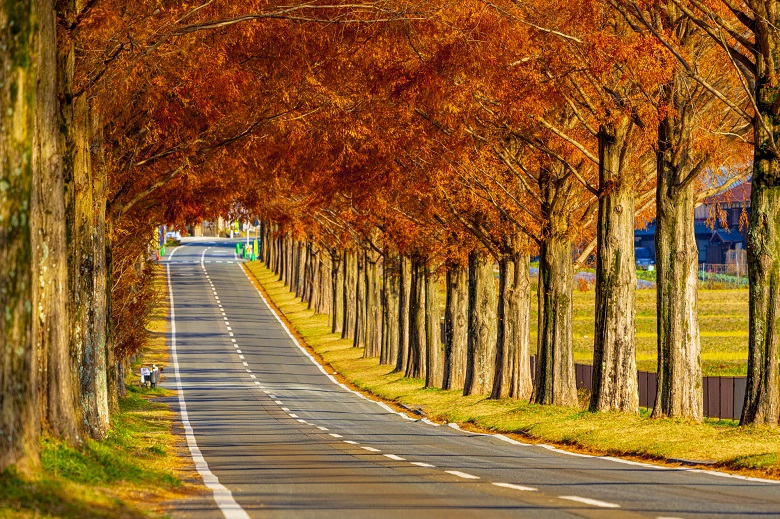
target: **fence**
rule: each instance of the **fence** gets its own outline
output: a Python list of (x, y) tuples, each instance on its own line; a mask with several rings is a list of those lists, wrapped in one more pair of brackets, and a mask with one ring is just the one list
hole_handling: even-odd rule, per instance
[[(740, 419), (744, 402), (746, 387), (746, 377), (711, 377), (703, 376), (704, 416), (709, 418), (730, 419)], [(657, 394), (657, 372), (638, 371), (639, 406), (652, 410), (655, 406)], [(575, 374), (577, 389), (585, 389), (592, 392), (593, 382), (593, 365), (581, 364), (575, 364)], [(532, 378), (535, 374), (536, 361), (534, 355), (530, 358)], [(441, 328), (441, 342), (445, 343), (445, 325), (442, 319)]]
[[(713, 377), (703, 376), (704, 416), (709, 418), (728, 419), (740, 419), (744, 402), (746, 387), (746, 377)], [(651, 409), (655, 407), (657, 392), (657, 372), (638, 371), (639, 406)], [(575, 364), (575, 373), (577, 388), (592, 391), (593, 383), (593, 365)], [(531, 368), (532, 376), (535, 372), (535, 357), (531, 357)]]

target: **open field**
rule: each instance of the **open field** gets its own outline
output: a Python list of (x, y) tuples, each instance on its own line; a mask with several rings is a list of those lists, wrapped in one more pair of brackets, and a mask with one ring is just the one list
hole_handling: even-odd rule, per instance
[[(699, 320), (702, 350), (702, 365), (705, 376), (744, 376), (746, 372), (748, 335), (748, 289), (732, 289), (728, 290), (699, 290)], [(655, 371), (657, 358), (656, 310), (656, 291), (651, 289), (637, 290), (637, 317), (636, 321), (637, 367), (642, 370)], [(574, 291), (573, 337), (575, 362), (589, 365), (592, 361), (594, 324), (595, 290), (584, 292)], [(532, 307), (532, 323), (536, 323), (537, 307), (537, 297), (534, 293)], [(535, 346), (536, 334), (535, 328), (532, 332), (532, 351)]]
[[(414, 408), (421, 408), (431, 419), (458, 423), (466, 427), (515, 435), (527, 441), (551, 442), (583, 452), (661, 461), (670, 459), (709, 460), (721, 468), (751, 474), (780, 478), (780, 430), (762, 427), (738, 427), (734, 421), (708, 420), (702, 424), (670, 419), (650, 419), (645, 410), (638, 416), (616, 413), (591, 413), (582, 410), (533, 405), (510, 399), (490, 400), (483, 396), (463, 397), (460, 392), (425, 389), (423, 380), (403, 378), (388, 366), (379, 366), (376, 359), (362, 359), (363, 348), (352, 348), (350, 340), (343, 340), (330, 332), (326, 316), (313, 314), (261, 262), (251, 262), (249, 267), (286, 318), (315, 352), (350, 384), (360, 389), (392, 402)], [(584, 331), (590, 315), (585, 308), (585, 303), (594, 296), (591, 292), (577, 295), (577, 313)], [(722, 309), (712, 303), (712, 321), (716, 322), (736, 312), (732, 304), (724, 304)], [(726, 300), (723, 292), (703, 295), (703, 299)], [(654, 293), (647, 291), (647, 296), (640, 296), (646, 307)]]
[[(138, 387), (138, 375), (128, 375), (128, 395), (120, 400), (120, 412), (112, 417), (112, 426), (107, 439), (99, 441), (89, 439), (79, 447), (70, 447), (55, 439), (45, 438), (40, 443), (42, 465), (35, 475), (23, 475), (12, 472), (0, 473), (0, 518), (36, 518), (43, 517), (132, 519), (165, 516), (164, 502), (201, 492), (189, 456), (182, 456), (181, 440), (172, 431), (177, 417), (162, 400), (175, 396), (174, 392), (160, 388), (152, 389)], [(143, 364), (167, 365), (166, 317), (167, 311), (166, 299), (161, 299), (162, 304), (150, 322), (151, 341), (143, 356)], [(138, 372), (138, 364), (133, 371)]]

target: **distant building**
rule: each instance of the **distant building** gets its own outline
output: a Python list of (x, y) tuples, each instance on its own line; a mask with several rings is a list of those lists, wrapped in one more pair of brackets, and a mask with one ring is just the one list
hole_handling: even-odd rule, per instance
[[(717, 196), (707, 199), (695, 208), (694, 232), (698, 250), (699, 264), (719, 266), (718, 270), (728, 271), (732, 270), (741, 271), (744, 264), (747, 239), (747, 225), (740, 226), (744, 214), (749, 217), (750, 205), (751, 182), (745, 182)], [(656, 225), (654, 220), (644, 229), (635, 229), (635, 247), (647, 248), (655, 260), (655, 235)]]

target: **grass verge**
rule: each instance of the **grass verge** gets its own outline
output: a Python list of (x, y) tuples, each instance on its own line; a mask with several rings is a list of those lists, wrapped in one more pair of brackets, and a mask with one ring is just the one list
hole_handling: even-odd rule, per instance
[[(94, 518), (133, 519), (165, 516), (167, 502), (204, 492), (181, 438), (174, 433), (177, 417), (164, 401), (174, 397), (175, 392), (161, 388), (150, 389), (139, 387), (137, 375), (129, 375), (127, 381), (128, 395), (120, 400), (120, 411), (112, 417), (111, 430), (106, 439), (99, 441), (89, 439), (76, 448), (52, 438), (44, 438), (40, 444), (41, 468), (34, 474), (22, 475), (12, 470), (0, 473), (0, 518)], [(143, 354), (143, 363), (163, 365), (167, 362), (167, 305), (164, 300), (149, 324), (150, 339), (148, 347)], [(165, 289), (158, 275), (159, 290)], [(132, 369), (137, 373), (141, 358)]]
[(455, 422), (466, 428), (487, 432), (500, 432), (526, 441), (551, 443), (580, 452), (673, 464), (669, 459), (711, 461), (719, 469), (750, 475), (780, 479), (780, 429), (764, 427), (739, 427), (736, 422), (709, 420), (701, 424), (675, 419), (650, 419), (645, 412), (636, 417), (620, 413), (591, 413), (585, 410), (536, 405), (509, 399), (491, 400), (484, 396), (463, 397), (460, 391), (425, 389), (423, 380), (406, 378), (392, 371), (392, 367), (379, 365), (376, 359), (363, 359), (363, 348), (354, 348), (351, 341), (331, 333), (327, 316), (313, 314), (262, 262), (249, 262), (247, 266), (275, 305), (298, 334), (320, 359), (356, 388), (389, 402), (423, 410), (430, 419), (441, 422)]

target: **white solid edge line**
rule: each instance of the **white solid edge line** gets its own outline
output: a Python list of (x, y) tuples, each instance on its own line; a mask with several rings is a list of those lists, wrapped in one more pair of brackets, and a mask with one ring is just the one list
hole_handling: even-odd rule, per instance
[(196, 468), (206, 486), (212, 491), (214, 500), (226, 519), (249, 519), (249, 515), (235, 500), (230, 490), (220, 483), (218, 479), (211, 471), (197, 444), (192, 427), (189, 420), (180, 373), (177, 352), (174, 298), (170, 273), (170, 263), (166, 269), (170, 306), (171, 338), (171, 352), (172, 352), (181, 419), (190, 453)]
[(480, 479), (480, 477), (478, 476), (455, 470), (445, 470), (446, 473), (465, 479)]
[(551, 445), (544, 444), (540, 444), (537, 446), (546, 449), (550, 451), (576, 457), (589, 458), (594, 458), (595, 456), (568, 451), (557, 448)]
[(499, 487), (517, 490), (520, 491), (537, 491), (537, 488), (531, 487), (520, 485), (508, 483), (498, 482), (493, 482), (492, 484)]
[(604, 508), (620, 508), (620, 505), (613, 503), (606, 502), (588, 498), (577, 496), (557, 496), (561, 499), (573, 501), (594, 506)]

